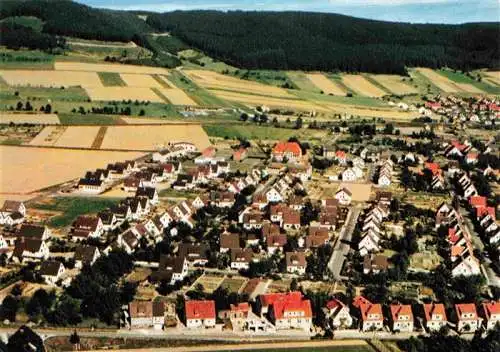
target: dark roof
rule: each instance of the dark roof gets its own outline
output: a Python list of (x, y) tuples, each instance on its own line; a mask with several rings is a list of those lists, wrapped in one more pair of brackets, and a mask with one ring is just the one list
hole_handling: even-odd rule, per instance
[(114, 213), (108, 210), (107, 210), (100, 212), (98, 215), (104, 225), (109, 225), (112, 223), (114, 215)]
[(76, 248), (74, 259), (76, 261), (81, 261), (85, 264), (92, 262), (96, 250), (98, 251), (97, 247), (96, 246), (86, 245), (81, 245)]
[(99, 179), (93, 178), (83, 178), (79, 181), (78, 185), (85, 186), (101, 186), (103, 182)]
[(301, 252), (287, 252), (285, 253), (286, 259), (286, 263), (287, 267), (292, 266), (306, 266), (306, 262), (305, 253)]
[(145, 196), (149, 198), (149, 199), (153, 199), (156, 193), (156, 189), (152, 187), (141, 187), (137, 189), (135, 196), (138, 197)]
[(6, 212), (17, 212), (21, 206), (22, 204), (22, 202), (10, 200), (5, 200), (5, 201), (1, 210), (1, 211)]
[(17, 257), (21, 257), (24, 250), (26, 250), (32, 252), (37, 252), (40, 248), (43, 242), (42, 240), (29, 238), (23, 238), (25, 237), (22, 238), (15, 241), (15, 248), (13, 254), (13, 255)]
[(22, 225), (19, 232), (19, 236), (24, 237), (42, 239), (43, 234), (45, 230), (45, 226), (41, 225), (27, 224), (22, 224)]
[(40, 272), (39, 270), (40, 275), (44, 275), (55, 276), (57, 275), (61, 265), (62, 265), (61, 262), (55, 261), (44, 261), (41, 265)]
[(42, 338), (31, 329), (28, 327), (23, 325), (10, 337), (8, 341), (7, 348), (9, 352), (46, 352)]
[(251, 249), (245, 248), (247, 249), (232, 249), (231, 252), (231, 262), (242, 262), (249, 263), (252, 259), (253, 255), (253, 251)]
[(221, 234), (220, 239), (220, 248), (226, 248), (233, 249), (240, 248), (240, 241), (239, 234)]
[(75, 229), (81, 229), (95, 231), (99, 223), (100, 218), (96, 216), (91, 216), (82, 215), (78, 216), (73, 225)]
[(209, 251), (209, 247), (208, 245), (204, 243), (200, 244), (195, 244), (181, 243), (178, 247), (178, 252), (180, 257), (184, 257), (188, 260), (193, 259), (207, 259), (207, 252)]

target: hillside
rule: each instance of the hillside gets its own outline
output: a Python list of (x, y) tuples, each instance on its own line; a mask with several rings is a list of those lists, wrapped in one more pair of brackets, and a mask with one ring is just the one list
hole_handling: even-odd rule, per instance
[(255, 69), (285, 69), (359, 71), (382, 73), (405, 73), (405, 66), (421, 66), (434, 68), (445, 66), (465, 70), (482, 67), (498, 67), (499, 57), (498, 24), (432, 25), (419, 25), (368, 20), (333, 14), (294, 12), (257, 12), (178, 11), (167, 13), (150, 15), (147, 20), (148, 25), (160, 31), (170, 31), (189, 45), (197, 48), (218, 59), (239, 67)]

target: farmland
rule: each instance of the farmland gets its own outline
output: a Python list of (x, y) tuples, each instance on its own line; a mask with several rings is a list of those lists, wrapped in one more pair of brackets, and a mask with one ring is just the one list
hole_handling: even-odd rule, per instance
[(33, 124), (59, 124), (60, 122), (58, 116), (55, 114), (45, 114), (13, 113), (5, 113), (1, 112), (0, 115), (0, 124), (8, 124), (12, 122), (16, 124), (22, 124), (26, 123)]
[(134, 100), (156, 102), (160, 103), (164, 101), (151, 89), (146, 87), (93, 87), (91, 88), (86, 88), (86, 91), (92, 101), (111, 101)]
[(410, 78), (394, 75), (371, 75), (372, 78), (391, 92), (398, 95), (414, 94), (418, 93), (418, 89), (411, 85), (411, 82), (408, 82)]
[(8, 194), (16, 194), (20, 195), (27, 194), (80, 177), (88, 170), (106, 166), (108, 163), (130, 159), (134, 159), (139, 157), (143, 154), (136, 152), (118, 152), (78, 150), (70, 150), (51, 148), (36, 148), (12, 146), (0, 146), (0, 158), (2, 161), (2, 165), (8, 165), (2, 171), (2, 176), (0, 186), (1, 193)]
[(359, 75), (348, 74), (342, 76), (342, 82), (351, 89), (357, 93), (369, 97), (381, 97), (387, 94), (385, 92), (370, 82), (363, 76)]
[(334, 95), (345, 96), (346, 92), (340, 87), (335, 84), (324, 75), (319, 73), (314, 73), (316, 74), (308, 74), (307, 76), (310, 81), (317, 87), (326, 94), (331, 95), (329, 94)]
[(60, 71), (75, 71), (98, 72), (107, 72), (126, 73), (139, 74), (137, 73), (146, 74), (166, 74), (168, 70), (161, 68), (152, 67), (144, 66), (138, 66), (122, 64), (89, 63), (76, 62), (56, 61), (54, 64), (55, 70)]
[(277, 128), (251, 125), (233, 125), (212, 124), (202, 126), (210, 137), (216, 137), (234, 139), (268, 140), (284, 140), (293, 137), (301, 137), (299, 136), (309, 137), (317, 135), (321, 136), (326, 133), (322, 131), (304, 130), (300, 131), (292, 129)]
[(44, 127), (46, 128), (29, 143), (32, 145), (65, 147), (84, 148), (90, 148), (92, 145), (96, 137), (100, 127), (88, 126), (72, 126), (70, 127)]
[(141, 74), (121, 73), (120, 76), (127, 86), (132, 87), (158, 88), (164, 87), (155, 79), (151, 75)]
[(100, 78), (103, 85), (107, 87), (110, 86), (125, 86), (126, 84), (123, 80), (118, 73), (112, 72), (99, 72), (99, 78)]
[(0, 75), (9, 85), (14, 86), (50, 87), (54, 87), (58, 88), (63, 87), (79, 86), (90, 87), (102, 87), (102, 83), (97, 73), (95, 72), (80, 72), (58, 71), (50, 71), (50, 75), (47, 71), (41, 70), (6, 70), (0, 71)]
[(417, 71), (423, 75), (431, 81), (435, 85), (440, 89), (446, 93), (454, 93), (463, 92), (463, 89), (452, 81), (446, 77), (430, 69), (424, 68), (418, 68)]
[(500, 72), (498, 71), (485, 71), (484, 74), (487, 78), (487, 80), (491, 82), (496, 85), (500, 85)]

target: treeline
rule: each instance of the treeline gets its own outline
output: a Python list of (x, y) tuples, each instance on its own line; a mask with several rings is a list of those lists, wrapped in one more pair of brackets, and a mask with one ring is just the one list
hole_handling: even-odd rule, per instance
[(44, 21), (42, 32), (55, 35), (60, 35), (107, 41), (121, 41), (126, 42), (134, 40), (136, 36), (146, 33), (151, 32), (151, 28), (141, 19), (135, 14), (123, 11), (116, 11), (96, 9), (70, 1), (64, 0), (2, 0), (2, 4), (0, 7), (0, 19), (15, 16), (34, 16)]
[(251, 69), (296, 69), (311, 70), (388, 73), (404, 74), (406, 66), (422, 66), (436, 68), (445, 66), (465, 70), (482, 67), (498, 67), (499, 59), (498, 24), (431, 25), (383, 22), (332, 14), (293, 12), (258, 12), (176, 11), (168, 13), (148, 15), (147, 24), (160, 31), (169, 31), (188, 45), (195, 47), (218, 59), (240, 67)]
[(18, 24), (10, 23), (0, 23), (0, 45), (5, 46), (10, 49), (16, 50), (22, 48), (36, 49), (46, 51), (50, 51), (57, 48), (64, 48), (66, 45), (66, 40), (62, 37), (56, 36), (49, 34), (37, 32), (30, 28)]

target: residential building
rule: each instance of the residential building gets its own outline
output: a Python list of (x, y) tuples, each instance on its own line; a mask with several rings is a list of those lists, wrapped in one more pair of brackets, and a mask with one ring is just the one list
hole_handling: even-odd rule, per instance
[(99, 250), (96, 246), (88, 245), (80, 245), (76, 247), (74, 257), (75, 267), (80, 269), (85, 265), (92, 266), (95, 262), (100, 256)]
[(471, 303), (467, 303), (465, 304), (455, 304), (455, 308), (457, 321), (457, 331), (460, 333), (472, 333), (476, 331), (481, 325), (482, 319), (478, 316), (475, 304)]
[(424, 304), (423, 307), (425, 318), (424, 324), (428, 331), (438, 331), (442, 328), (447, 325), (446, 311), (443, 303), (431, 303), (429, 304)]
[(186, 328), (211, 328), (215, 327), (216, 319), (215, 302), (211, 300), (191, 300), (185, 302), (185, 312)]
[(326, 306), (322, 308), (323, 313), (325, 318), (325, 325), (332, 328), (337, 329), (346, 329), (351, 327), (353, 322), (352, 315), (351, 317), (349, 307), (339, 300), (337, 299), (332, 299), (326, 303)]
[(47, 284), (51, 285), (55, 285), (61, 278), (65, 271), (64, 265), (58, 261), (43, 261), (39, 273)]
[(158, 300), (156, 301), (133, 301), (129, 303), (129, 310), (130, 324), (131, 328), (146, 327), (153, 327), (156, 329), (162, 329), (164, 325), (165, 321), (165, 302)]
[(392, 330), (395, 332), (412, 332), (414, 325), (414, 320), (412, 310), (410, 305), (390, 304), (390, 309), (392, 321)]
[(487, 302), (482, 303), (482, 314), (485, 324), (485, 328), (488, 330), (493, 330), (498, 323), (500, 323), (500, 302), (498, 299), (497, 301), (493, 301)]
[(302, 150), (299, 144), (295, 142), (278, 142), (274, 147), (272, 151), (272, 157), (279, 162), (286, 160), (290, 162), (291, 161), (298, 161), (302, 156)]
[(368, 331), (381, 330), (383, 327), (384, 319), (382, 309), (382, 305), (370, 302), (369, 300), (362, 296), (357, 296), (353, 302), (353, 306), (359, 309), (360, 313), (361, 323), (360, 327), (362, 331)]
[(286, 269), (287, 273), (293, 274), (304, 275), (306, 271), (307, 264), (305, 254), (304, 252), (286, 252), (285, 255), (286, 265)]

